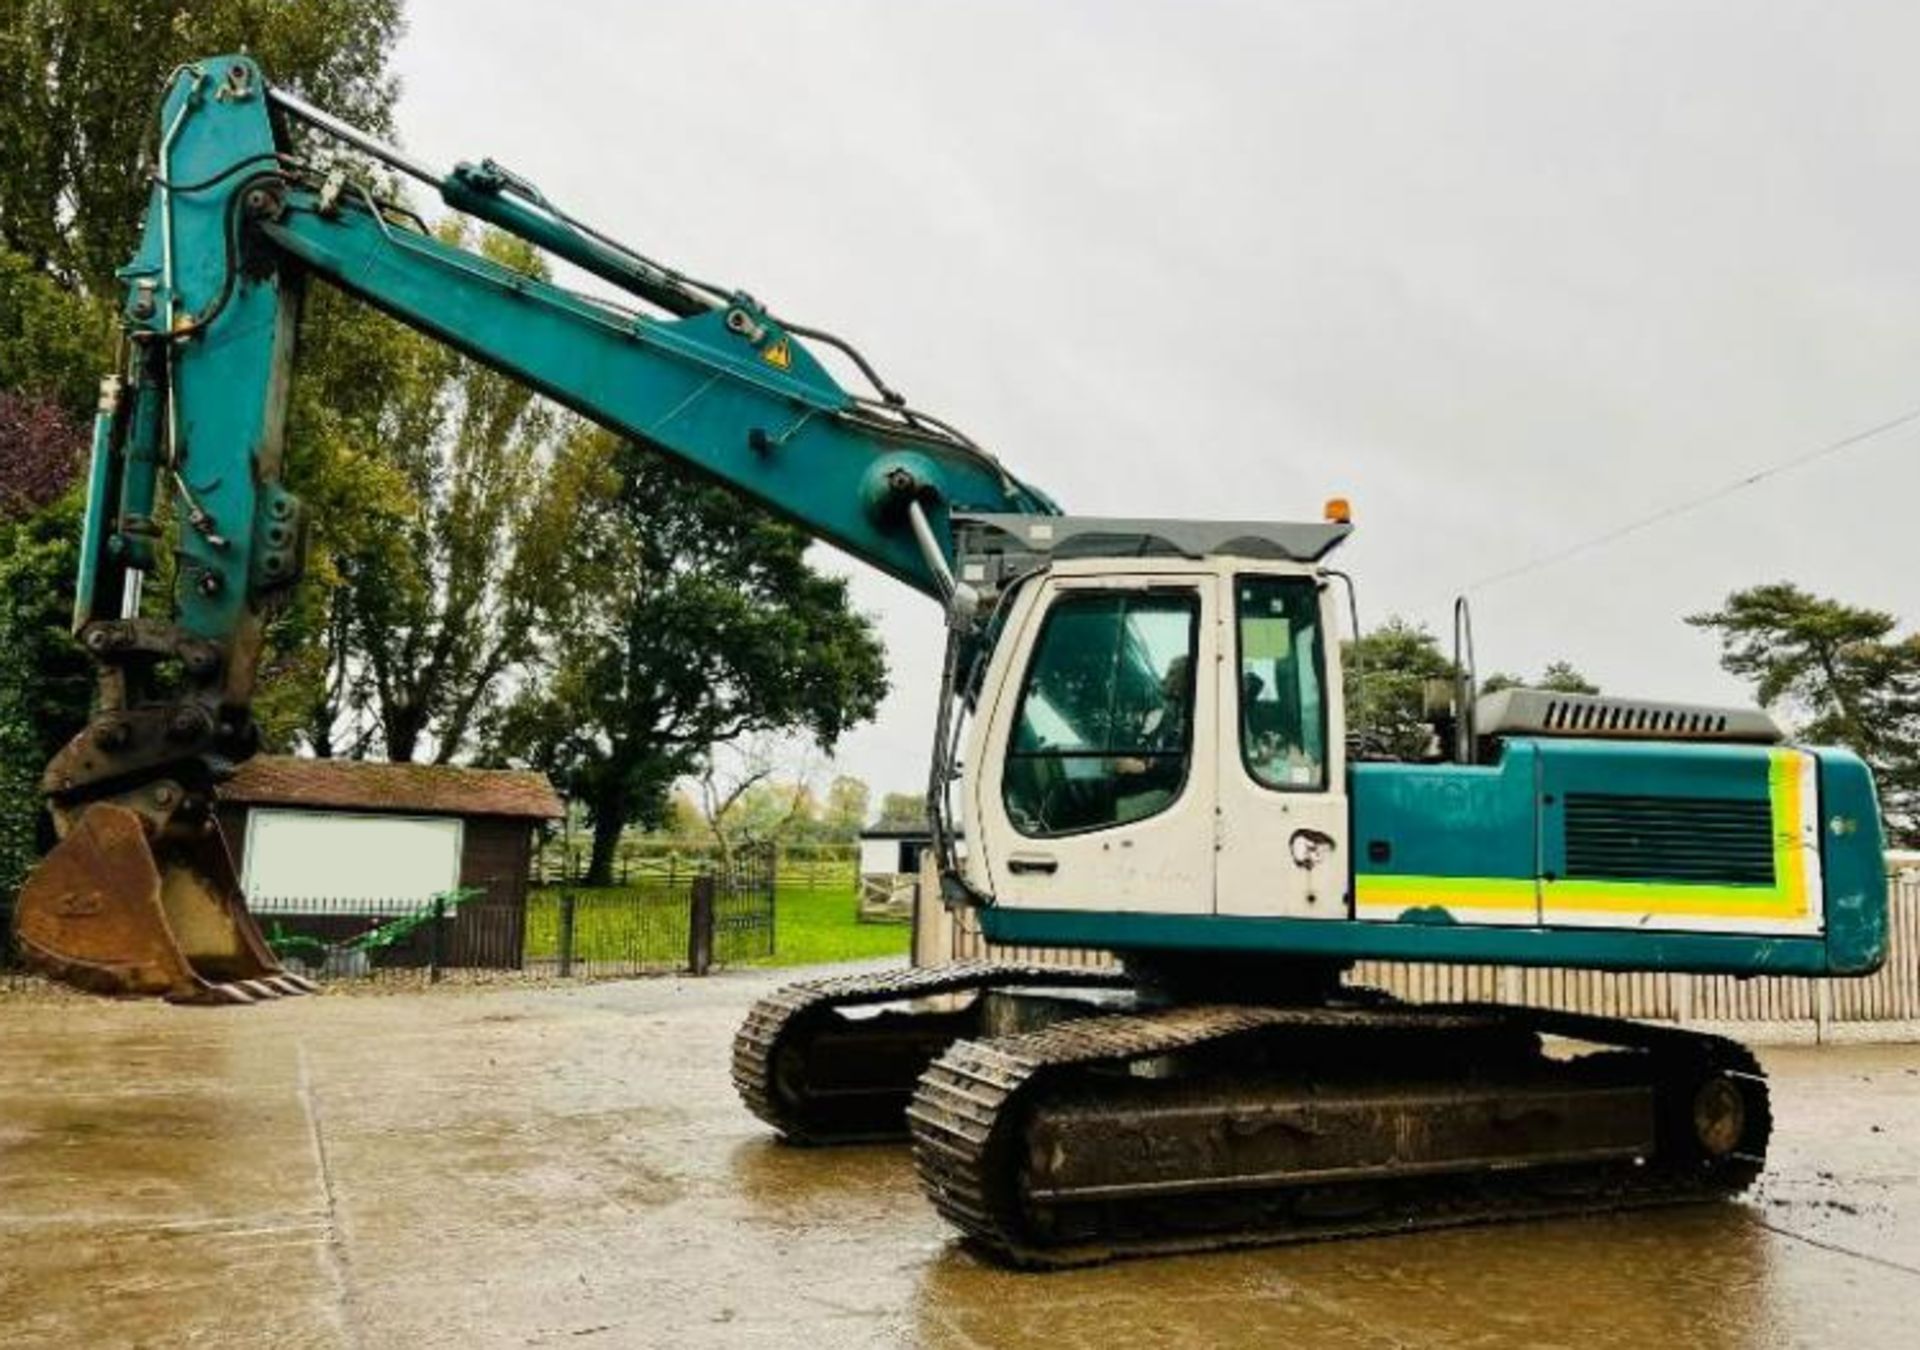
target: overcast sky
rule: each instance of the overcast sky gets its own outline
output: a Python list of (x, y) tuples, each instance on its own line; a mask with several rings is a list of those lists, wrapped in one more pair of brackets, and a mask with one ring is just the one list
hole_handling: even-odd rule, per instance
[[(1074, 513), (1315, 519), (1328, 495), (1350, 496), (1359, 528), (1340, 560), (1358, 578), (1364, 622), (1403, 612), (1444, 632), (1452, 593), (1920, 406), (1920, 6), (1898, 3), (1475, 2), (1003, 3), (411, 0), (399, 124), (407, 147), (438, 163), (490, 155), (535, 179), (550, 196), (650, 254), (750, 291), (789, 317), (851, 335), (913, 402), (957, 422)], [(1715, 641), (1680, 622), (1737, 587), (1774, 578), (1919, 618), (1920, 424), (1913, 424), (1613, 544), (1474, 592), (1481, 668), (1530, 671), (1564, 657), (1614, 692), (1728, 701), (1744, 691), (1717, 670)], [(839, 762), (883, 791), (923, 784), (940, 642), (933, 604), (830, 553), (886, 636), (895, 688), (878, 723), (846, 739)]]

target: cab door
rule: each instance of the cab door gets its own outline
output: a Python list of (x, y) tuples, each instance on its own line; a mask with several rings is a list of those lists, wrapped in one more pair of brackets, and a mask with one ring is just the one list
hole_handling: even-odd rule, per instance
[(1209, 757), (1216, 738), (1212, 672), (1217, 650), (1213, 577), (1199, 570), (1114, 576), (1049, 576), (1004, 641), (1012, 644), (991, 685), (995, 691), (975, 753), (970, 822), (989, 890), (999, 906), (1053, 910), (1203, 914), (1212, 912), (1215, 779)]
[(1229, 573), (1218, 578), (1221, 656), (1218, 662), (1218, 832), (1217, 913), (1236, 916), (1336, 919), (1349, 917), (1352, 867), (1344, 753), (1344, 712), (1332, 607), (1319, 580), (1306, 572)]

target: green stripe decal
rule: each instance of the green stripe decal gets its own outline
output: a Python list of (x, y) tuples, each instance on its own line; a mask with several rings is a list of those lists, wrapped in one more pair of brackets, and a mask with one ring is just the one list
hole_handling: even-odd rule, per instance
[(1780, 748), (1769, 753), (1768, 774), (1773, 836), (1774, 880), (1772, 885), (1716, 884), (1678, 881), (1544, 880), (1521, 877), (1444, 876), (1361, 873), (1355, 877), (1355, 905), (1363, 916), (1375, 919), (1420, 918), (1409, 911), (1498, 911), (1519, 916), (1539, 913), (1623, 914), (1794, 922), (1814, 915), (1820, 894), (1817, 798), (1812, 786), (1815, 758), (1803, 752)]

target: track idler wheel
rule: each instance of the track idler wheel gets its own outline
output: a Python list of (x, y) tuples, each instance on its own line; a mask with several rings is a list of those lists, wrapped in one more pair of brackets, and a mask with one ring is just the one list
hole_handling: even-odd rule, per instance
[(1759, 1174), (1772, 1124), (1766, 1085), (1749, 1053), (1739, 1049), (1737, 1058), (1680, 1057), (1667, 1062), (1666, 1073), (1670, 1085), (1662, 1121), (1663, 1144), (1674, 1160), (1729, 1193), (1737, 1192)]
[(1731, 1153), (1740, 1145), (1746, 1133), (1746, 1097), (1731, 1078), (1725, 1075), (1717, 1075), (1704, 1080), (1695, 1091), (1692, 1104), (1692, 1117), (1696, 1145), (1709, 1157), (1718, 1158)]
[(18, 899), (12, 927), (20, 952), (29, 964), (57, 981), (91, 992), (122, 996), (156, 996), (183, 1003), (233, 1004), (314, 991), (312, 983), (283, 971), (245, 907), (225, 841), (211, 817), (193, 830), (158, 826), (132, 808), (104, 801), (85, 806), (73, 817), (64, 837), (33, 872)]

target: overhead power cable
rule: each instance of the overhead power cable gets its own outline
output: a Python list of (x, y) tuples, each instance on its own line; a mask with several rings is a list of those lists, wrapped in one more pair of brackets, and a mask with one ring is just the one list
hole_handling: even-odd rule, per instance
[(1810, 449), (1694, 497), (1676, 502), (1633, 520), (1531, 560), (1481, 577), (1461, 588), (1461, 593), (1471, 594), (1557, 564), (1697, 510), (1770, 479), (1797, 470), (1920, 421), (1920, 405), (1886, 421)]

